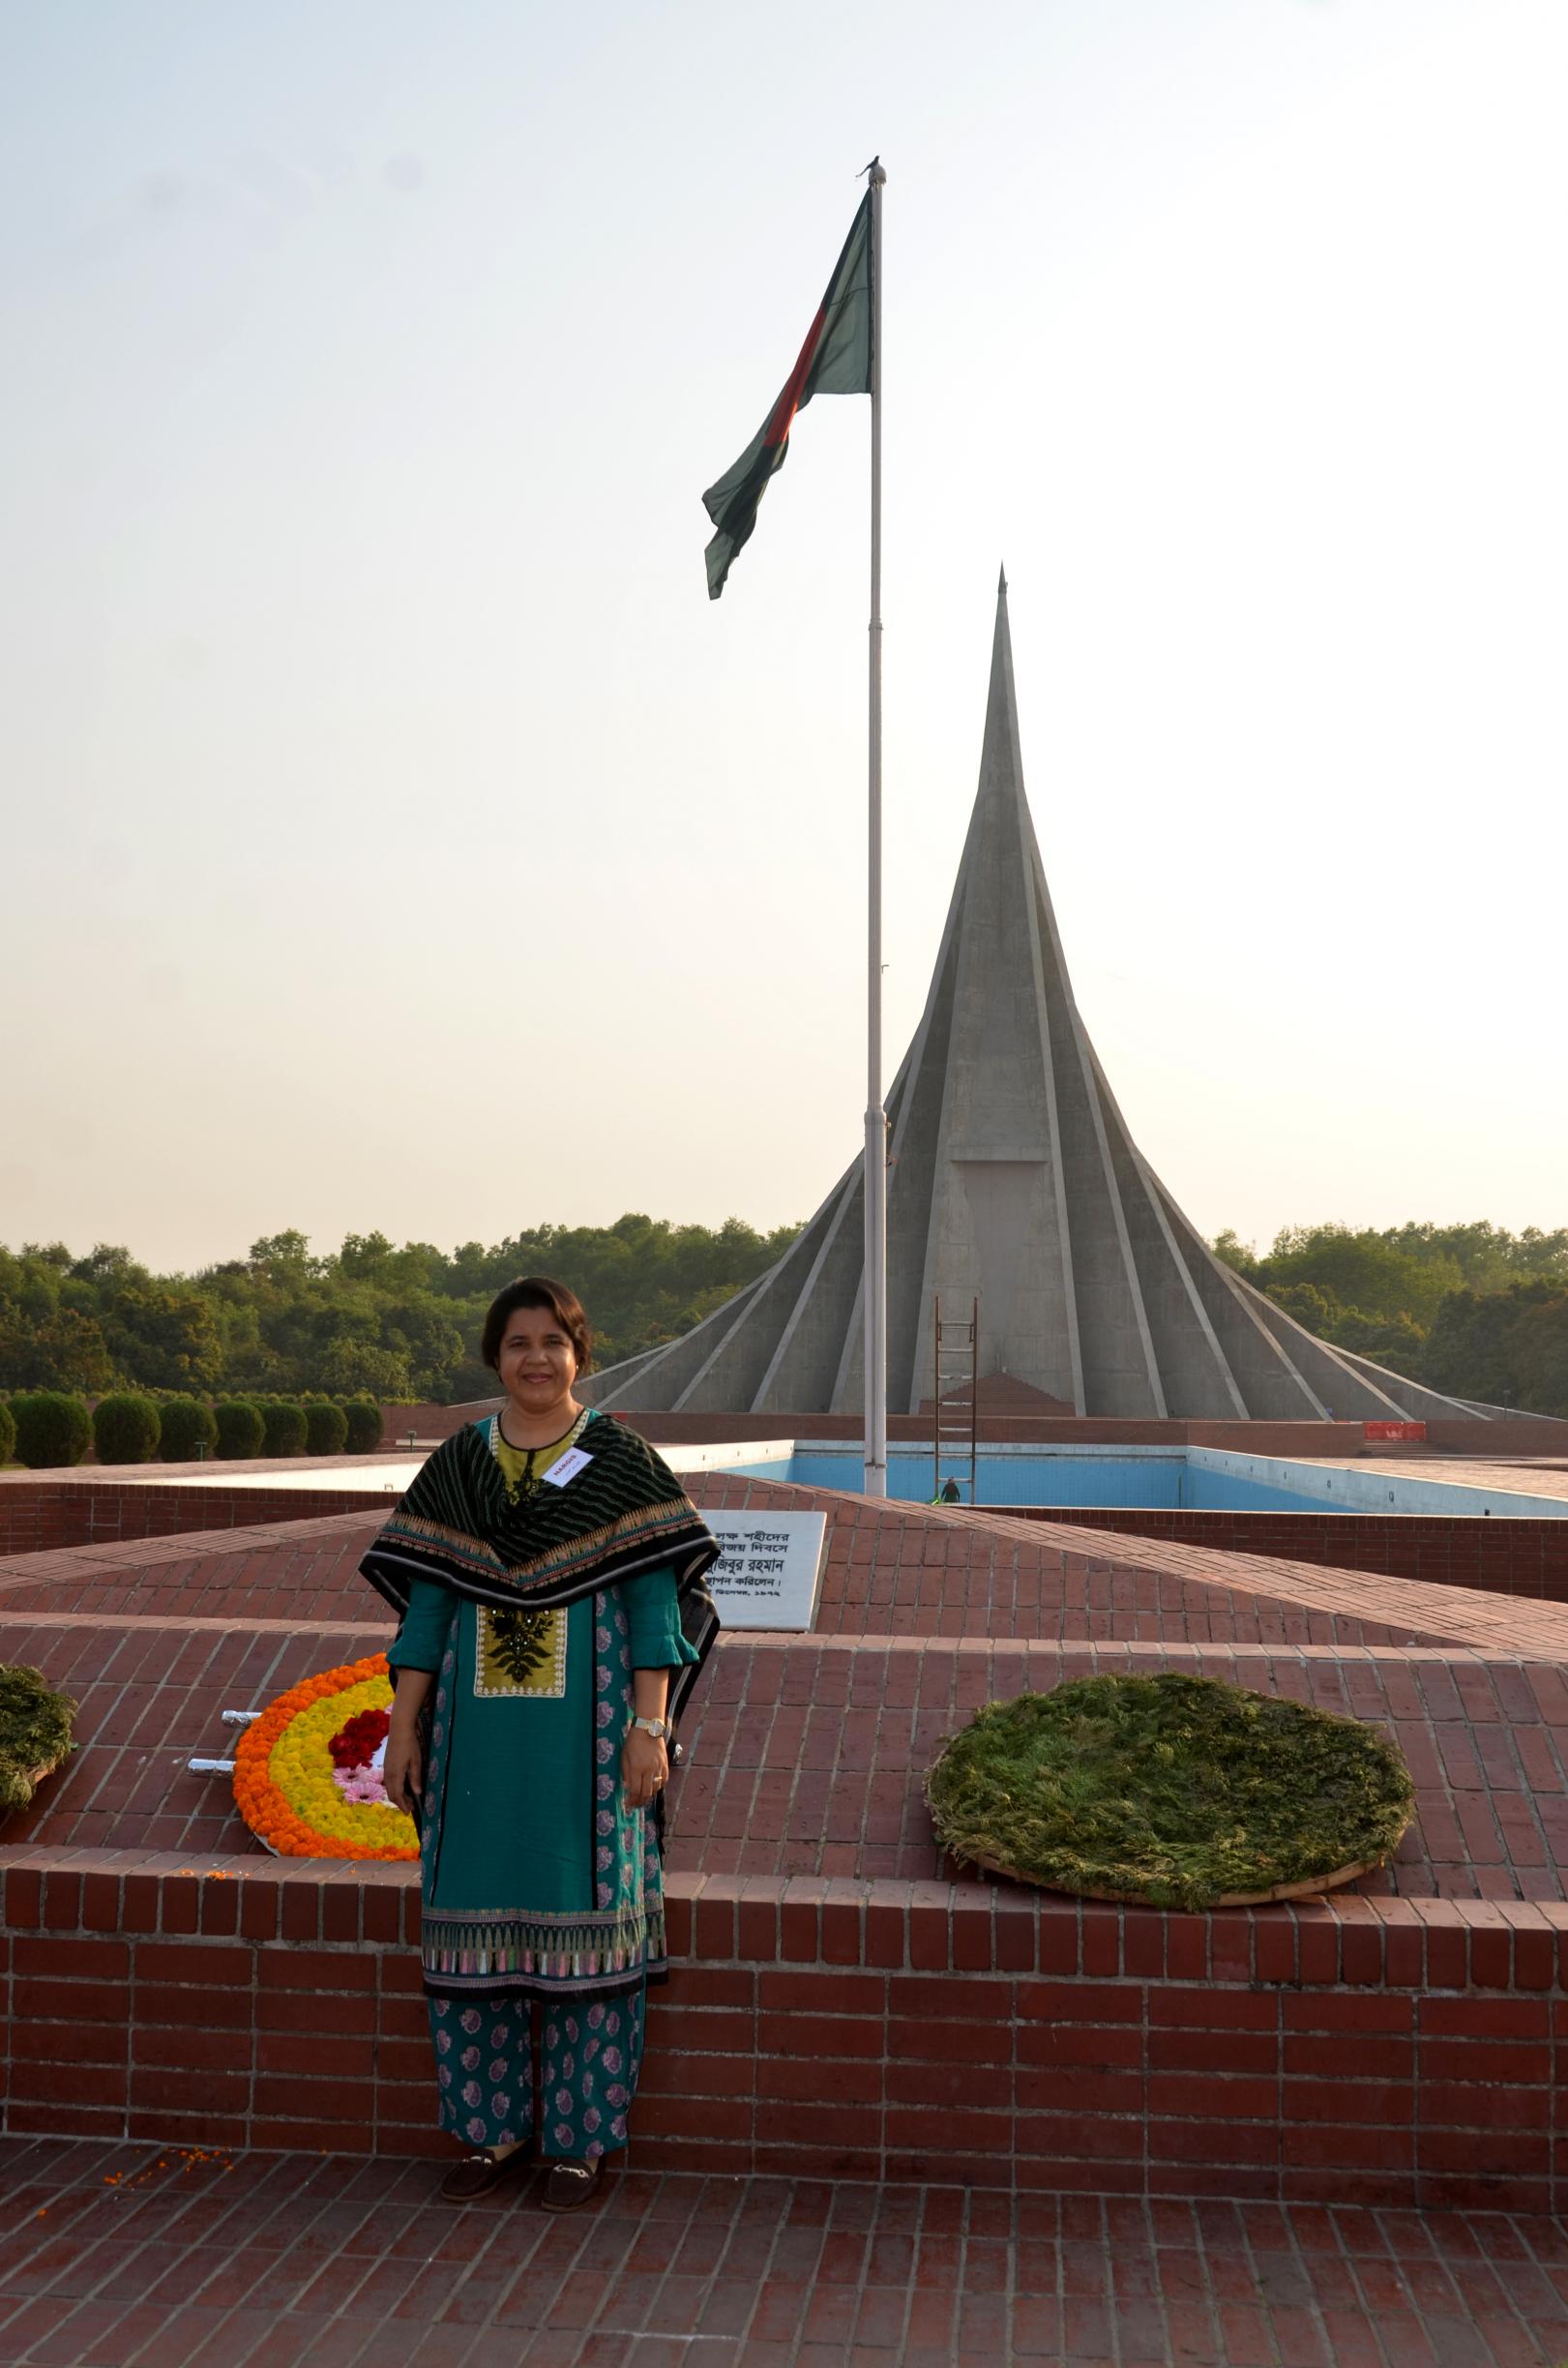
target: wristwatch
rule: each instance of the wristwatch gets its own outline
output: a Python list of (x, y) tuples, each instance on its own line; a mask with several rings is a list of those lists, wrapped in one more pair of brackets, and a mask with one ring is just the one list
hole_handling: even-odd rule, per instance
[(669, 1722), (660, 1718), (651, 1719), (637, 1716), (632, 1723), (635, 1728), (647, 1733), (654, 1739), (663, 1741), (667, 1738), (672, 1731)]

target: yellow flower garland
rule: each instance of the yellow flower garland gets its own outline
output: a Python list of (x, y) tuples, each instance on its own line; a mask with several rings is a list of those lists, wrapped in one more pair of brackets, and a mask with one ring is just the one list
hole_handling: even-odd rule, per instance
[(363, 1710), (388, 1707), (393, 1692), (384, 1654), (377, 1654), (311, 1678), (276, 1699), (247, 1730), (235, 1754), (234, 1790), (241, 1815), (270, 1850), (284, 1855), (414, 1860), (419, 1854), (413, 1820), (390, 1804), (350, 1802), (337, 1785), (329, 1746), (334, 1736)]

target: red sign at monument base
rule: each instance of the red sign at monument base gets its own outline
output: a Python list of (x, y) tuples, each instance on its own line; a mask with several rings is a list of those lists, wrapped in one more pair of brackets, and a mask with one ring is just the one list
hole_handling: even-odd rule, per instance
[(1369, 1441), (1404, 1441), (1424, 1442), (1427, 1436), (1427, 1425), (1421, 1422), (1369, 1420), (1363, 1423), (1364, 1437)]

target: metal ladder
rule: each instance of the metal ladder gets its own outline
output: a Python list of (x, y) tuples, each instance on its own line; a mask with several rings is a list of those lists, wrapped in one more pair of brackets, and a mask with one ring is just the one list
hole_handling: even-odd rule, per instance
[[(944, 1446), (951, 1450), (947, 1462), (968, 1460), (968, 1504), (976, 1503), (978, 1427), (978, 1296), (972, 1300), (968, 1317), (943, 1318), (939, 1294), (933, 1297), (933, 1500), (940, 1497), (944, 1477)], [(967, 1413), (960, 1422), (956, 1408), (944, 1418), (944, 1389), (967, 1380), (969, 1395)]]

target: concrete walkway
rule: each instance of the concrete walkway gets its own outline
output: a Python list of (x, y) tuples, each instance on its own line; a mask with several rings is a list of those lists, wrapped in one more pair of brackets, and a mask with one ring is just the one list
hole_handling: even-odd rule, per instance
[(1003, 2368), (1044, 2361), (1094, 2368), (1532, 2368), (1568, 2361), (1568, 2227), (1521, 2217), (978, 2193), (956, 2187), (892, 2187), (631, 2174), (615, 2178), (599, 2207), (575, 2218), (546, 2217), (528, 2186), (458, 2210), (435, 2202), (432, 2165), (14, 2139), (0, 2142), (6, 2213), (0, 2246), (0, 2359), (16, 2368)]

